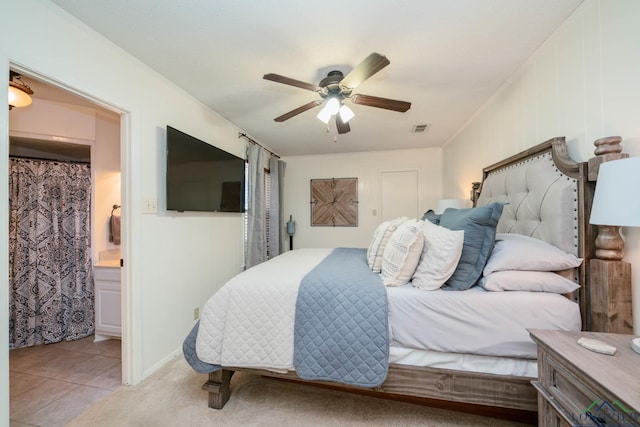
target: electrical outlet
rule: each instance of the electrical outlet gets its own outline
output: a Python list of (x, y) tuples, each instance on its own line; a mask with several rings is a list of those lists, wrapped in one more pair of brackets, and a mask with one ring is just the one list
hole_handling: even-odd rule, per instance
[(193, 320), (198, 320), (199, 318), (199, 307), (195, 307), (197, 308), (194, 308), (193, 313)]
[(157, 199), (153, 198), (145, 198), (143, 201), (143, 213), (146, 214), (151, 214), (156, 213), (158, 212), (157, 203)]

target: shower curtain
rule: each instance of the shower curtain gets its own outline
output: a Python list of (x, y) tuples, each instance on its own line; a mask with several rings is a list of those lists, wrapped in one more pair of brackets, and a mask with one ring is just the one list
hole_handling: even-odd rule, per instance
[(94, 286), (92, 270), (90, 232), (90, 209), (91, 177), (89, 164), (34, 159), (10, 158), (9, 195), (9, 289), (10, 293), (9, 322), (10, 348), (16, 348), (78, 339), (94, 333)]

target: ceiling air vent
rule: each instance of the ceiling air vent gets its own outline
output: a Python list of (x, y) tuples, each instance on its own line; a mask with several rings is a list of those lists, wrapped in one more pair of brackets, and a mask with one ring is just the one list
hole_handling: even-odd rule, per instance
[(415, 125), (413, 128), (412, 133), (422, 133), (428, 130), (429, 126), (428, 124), (423, 124), (419, 125)]

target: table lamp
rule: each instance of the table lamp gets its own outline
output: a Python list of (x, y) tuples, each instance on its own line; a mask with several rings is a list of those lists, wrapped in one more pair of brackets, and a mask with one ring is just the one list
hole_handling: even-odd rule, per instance
[(289, 249), (292, 250), (293, 248), (293, 236), (295, 233), (295, 221), (292, 220), (292, 215), (290, 215), (290, 219), (286, 224), (286, 228), (288, 236), (289, 234), (290, 240), (290, 245)]
[(625, 245), (619, 232), (620, 226), (635, 227), (640, 226), (640, 198), (634, 188), (640, 180), (640, 157), (632, 157), (623, 159), (606, 162), (600, 164), (590, 219), (590, 224), (599, 225), (599, 231), (596, 241), (596, 256), (601, 259), (621, 260), (623, 256), (622, 250)]
[[(594, 312), (594, 329), (606, 332), (631, 333), (631, 264), (622, 261), (624, 246), (624, 242), (620, 234), (620, 227), (640, 227), (640, 196), (635, 188), (640, 179), (640, 157), (629, 157), (600, 163), (590, 219), (590, 223), (598, 226), (598, 234), (595, 241), (596, 257), (590, 261), (592, 306)], [(603, 327), (597, 316), (609, 317), (616, 326), (611, 326), (612, 329), (597, 329)], [(612, 287), (616, 292), (599, 292), (604, 287)], [(601, 295), (609, 295), (616, 301), (605, 301)], [(616, 306), (617, 314), (613, 315), (607, 306)]]

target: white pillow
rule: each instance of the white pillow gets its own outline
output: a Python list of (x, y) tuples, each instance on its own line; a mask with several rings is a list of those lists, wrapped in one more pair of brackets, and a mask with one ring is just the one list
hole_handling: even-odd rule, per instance
[(479, 283), (480, 286), (489, 291), (522, 291), (545, 292), (564, 294), (572, 292), (579, 288), (578, 284), (560, 275), (553, 272), (539, 271), (515, 271), (507, 270), (492, 273), (482, 278)]
[(424, 242), (424, 238), (421, 230), (424, 223), (424, 221), (409, 220), (402, 223), (392, 235), (384, 250), (381, 267), (381, 271), (383, 283), (387, 286), (401, 286), (409, 282), (419, 262)]
[(432, 223), (429, 221), (425, 221), (422, 230), (424, 238), (424, 244), (420, 261), (414, 273), (411, 281), (413, 286), (425, 290), (435, 290), (440, 288), (451, 276), (455, 270), (461, 257), (464, 240), (464, 230), (450, 230)]
[(582, 263), (581, 259), (541, 240), (523, 235), (499, 233), (496, 237), (495, 245), (483, 271), (483, 275), (487, 276), (493, 272), (507, 270), (548, 271), (558, 271), (577, 267)]
[(397, 226), (408, 219), (408, 217), (401, 217), (396, 219), (383, 222), (376, 228), (367, 252), (367, 260), (369, 268), (376, 273), (381, 273), (381, 266), (384, 249), (390, 237), (397, 228)]

